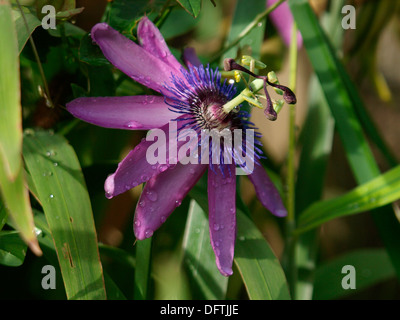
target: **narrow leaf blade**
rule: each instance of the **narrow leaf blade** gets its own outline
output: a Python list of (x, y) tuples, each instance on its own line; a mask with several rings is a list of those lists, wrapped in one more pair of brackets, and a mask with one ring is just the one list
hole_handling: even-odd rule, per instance
[(206, 213), (202, 209), (195, 200), (191, 200), (183, 243), (184, 257), (184, 261), (191, 281), (190, 282), (193, 286), (193, 292), (200, 296), (194, 298), (210, 300), (215, 299), (225, 299), (228, 282), (228, 278), (221, 275), (215, 264), (215, 255), (210, 244), (209, 225)]
[(73, 149), (63, 137), (46, 132), (40, 131), (25, 137), (23, 152), (26, 164), (35, 186), (38, 198), (43, 208), (55, 245), (68, 299), (106, 299), (102, 268), (99, 257), (97, 241), (90, 200), (78, 160)]
[[(315, 72), (320, 82), (333, 116), (345, 150), (348, 161), (358, 184), (365, 183), (378, 176), (380, 173), (357, 116), (354, 111), (353, 106), (354, 101), (360, 102), (349, 90), (348, 77), (344, 74), (345, 70), (331, 46), (307, 0), (289, 0), (289, 5), (303, 37), (304, 44)], [(386, 206), (372, 211), (372, 216), (382, 239), (400, 278), (400, 253), (398, 249), (400, 242), (400, 226), (393, 212), (390, 207)]]
[(282, 268), (277, 258), (261, 233), (249, 218), (239, 210), (237, 213), (237, 240), (235, 248), (235, 262), (241, 274), (249, 296), (253, 300), (286, 300), (291, 299), (287, 282)]
[(0, 37), (2, 44), (2, 48), (0, 51), (0, 107), (0, 156), (2, 159), (2, 169), (10, 180), (14, 180), (20, 172), (21, 164), (22, 132), (21, 115), (20, 92), (19, 67), (18, 52), (17, 36), (12, 15), (12, 10), (9, 1), (0, 1)]
[(382, 175), (372, 180), (337, 198), (321, 201), (313, 204), (300, 215), (299, 220), (299, 229), (306, 230), (317, 226), (327, 221), (337, 218), (367, 211), (392, 203), (400, 198), (400, 166), (398, 166)]
[(201, 0), (177, 0), (178, 3), (191, 15), (196, 18), (200, 12), (201, 8)]
[[(348, 295), (352, 293), (358, 292), (382, 281), (395, 277), (396, 274), (386, 251), (382, 249), (364, 249), (351, 252), (326, 263), (317, 268), (315, 274), (315, 287), (313, 299), (317, 300), (330, 300), (340, 298)], [(342, 273), (342, 268), (348, 264), (354, 267), (356, 272), (355, 275), (356, 290), (345, 290), (342, 286), (343, 277), (347, 274)]]

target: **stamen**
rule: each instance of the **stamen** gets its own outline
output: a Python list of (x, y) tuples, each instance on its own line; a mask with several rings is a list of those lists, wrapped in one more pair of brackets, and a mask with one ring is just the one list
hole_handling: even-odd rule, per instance
[[(228, 58), (224, 60), (224, 71), (230, 71), (237, 70), (248, 74), (252, 77), (263, 80), (263, 87), (265, 95), (267, 102), (267, 106), (264, 112), (268, 119), (272, 121), (276, 120), (277, 116), (277, 112), (274, 110), (272, 101), (267, 90), (267, 84), (282, 91), (285, 102), (289, 104), (297, 104), (297, 99), (295, 95), (291, 89), (285, 86), (269, 81), (268, 76), (260, 76), (251, 71), (239, 64), (232, 58)], [(248, 63), (253, 62), (253, 66), (261, 68), (266, 66), (263, 64), (257, 64), (254, 59), (251, 59), (251, 57), (244, 56), (241, 62)], [(244, 91), (241, 95), (243, 96), (244, 100), (248, 101), (255, 106), (259, 107), (258, 101), (252, 101), (255, 99), (248, 98), (247, 94), (243, 95)], [(225, 113), (229, 108), (224, 106)]]

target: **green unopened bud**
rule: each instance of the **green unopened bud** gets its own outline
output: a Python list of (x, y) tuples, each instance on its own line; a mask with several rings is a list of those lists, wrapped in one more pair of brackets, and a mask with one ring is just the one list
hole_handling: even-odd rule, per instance
[(273, 99), (272, 100), (273, 108), (276, 112), (278, 115), (279, 113), (283, 107), (284, 104), (284, 100), (280, 99), (277, 100)]
[(277, 77), (275, 72), (274, 71), (270, 71), (267, 76), (268, 76), (268, 81), (275, 84), (279, 84), (279, 81)]
[[(270, 71), (267, 76), (270, 83), (279, 85), (279, 81), (277, 77), (275, 72), (274, 71)], [(275, 92), (279, 95), (283, 95), (284, 93), (285, 92), (276, 87), (273, 87)]]
[(241, 61), (242, 64), (248, 66), (250, 66), (253, 60), (254, 66), (255, 68), (260, 69), (265, 69), (267, 67), (263, 62), (256, 60), (252, 57), (247, 55), (243, 55)]

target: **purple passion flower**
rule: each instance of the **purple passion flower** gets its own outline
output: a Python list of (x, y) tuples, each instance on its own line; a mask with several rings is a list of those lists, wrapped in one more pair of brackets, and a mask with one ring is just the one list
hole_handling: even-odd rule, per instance
[[(147, 156), (149, 149), (154, 147), (154, 140), (144, 139), (119, 163), (117, 170), (106, 179), (105, 186), (106, 197), (111, 198), (128, 190), (142, 183), (146, 183), (137, 205), (134, 220), (134, 232), (137, 239), (142, 240), (152, 236), (153, 232), (161, 226), (206, 171), (208, 175), (209, 228), (212, 247), (215, 253), (217, 266), (222, 275), (231, 276), (236, 234), (236, 166), (235, 159), (229, 163), (222, 160), (217, 164), (205, 164), (201, 162), (185, 164), (181, 161), (182, 153), (178, 151), (188, 143), (177, 138), (177, 134), (189, 129), (197, 133), (205, 129), (232, 132), (236, 129), (241, 129), (244, 133), (253, 127), (244, 112), (233, 111), (228, 114), (223, 113), (222, 106), (232, 98), (236, 91), (232, 84), (222, 83), (219, 71), (202, 66), (193, 51), (185, 51), (184, 60), (189, 69), (184, 69), (169, 50), (160, 32), (148, 18), (144, 16), (138, 24), (138, 44), (128, 39), (105, 23), (96, 24), (91, 31), (91, 38), (101, 49), (106, 58), (117, 68), (136, 81), (161, 94), (157, 95), (105, 97), (84, 97), (76, 99), (67, 104), (67, 110), (76, 117), (82, 120), (102, 127), (131, 130), (157, 130), (165, 133), (165, 143), (159, 138), (156, 143), (164, 143), (167, 155), (165, 163), (149, 163)], [(275, 215), (283, 218), (287, 213), (277, 190), (258, 161), (260, 151), (256, 146), (253, 155), (254, 165), (252, 173), (248, 175), (255, 187), (256, 193), (262, 204)], [(169, 130), (172, 123), (176, 127), (175, 131)], [(230, 148), (227, 153), (235, 153)], [(199, 148), (204, 139), (197, 144)]]

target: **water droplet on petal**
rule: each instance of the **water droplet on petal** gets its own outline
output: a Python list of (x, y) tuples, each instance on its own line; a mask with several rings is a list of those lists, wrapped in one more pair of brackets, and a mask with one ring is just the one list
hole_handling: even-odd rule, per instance
[(148, 238), (152, 236), (153, 234), (153, 230), (149, 229), (148, 228), (145, 232), (145, 237)]
[(162, 165), (160, 165), (158, 169), (159, 172), (161, 173), (167, 170), (168, 169), (168, 165), (164, 164)]
[(136, 227), (140, 227), (141, 223), (139, 220), (135, 220), (134, 223), (134, 224)]
[(144, 79), (145, 84), (149, 84), (151, 82), (151, 78), (148, 76), (147, 75)]
[(160, 218), (160, 222), (163, 223), (166, 221), (166, 217), (165, 216), (161, 216)]
[(105, 196), (107, 199), (111, 199), (113, 197), (112, 194), (113, 193), (107, 192), (106, 191)]
[(142, 199), (139, 203), (139, 206), (143, 208), (145, 205), (145, 203)]
[(154, 191), (150, 191), (150, 190), (146, 192), (146, 196), (150, 201), (155, 202), (157, 200), (158, 196), (156, 192)]
[(214, 224), (213, 227), (214, 231), (216, 231), (220, 230), (220, 225), (218, 224)]
[(135, 129), (142, 128), (143, 126), (142, 124), (136, 121), (135, 121), (131, 120), (133, 121), (129, 121), (123, 126), (129, 129)]
[(142, 182), (147, 182), (149, 180), (149, 176), (147, 175), (142, 175), (141, 178)]
[(175, 206), (177, 207), (181, 205), (181, 200), (177, 199), (175, 202)]

